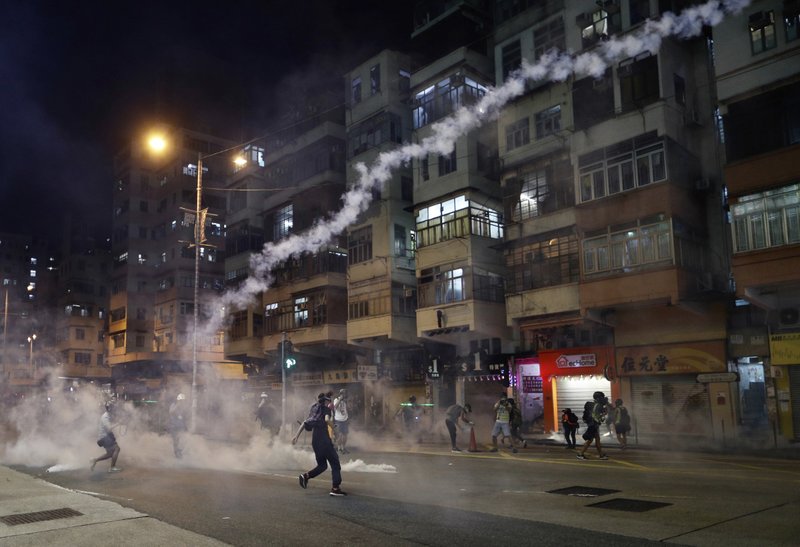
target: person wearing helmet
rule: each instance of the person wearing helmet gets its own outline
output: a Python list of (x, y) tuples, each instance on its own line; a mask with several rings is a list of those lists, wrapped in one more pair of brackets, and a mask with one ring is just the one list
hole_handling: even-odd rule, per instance
[(105, 411), (100, 418), (97, 444), (106, 450), (105, 455), (95, 458), (91, 460), (91, 470), (93, 471), (97, 462), (111, 458), (111, 465), (108, 471), (110, 473), (122, 471), (116, 465), (117, 459), (120, 452), (120, 448), (113, 432), (113, 403), (109, 401), (105, 405)]
[(334, 425), (335, 439), (338, 451), (343, 454), (349, 453), (346, 447), (349, 430), (347, 400), (347, 390), (343, 388), (339, 391), (338, 395), (334, 400)]
[(179, 393), (174, 401), (170, 406), (169, 411), (168, 426), (169, 432), (172, 438), (174, 454), (176, 458), (181, 459), (183, 454), (183, 437), (188, 428), (186, 422), (186, 406), (185, 401), (186, 397), (183, 393)]

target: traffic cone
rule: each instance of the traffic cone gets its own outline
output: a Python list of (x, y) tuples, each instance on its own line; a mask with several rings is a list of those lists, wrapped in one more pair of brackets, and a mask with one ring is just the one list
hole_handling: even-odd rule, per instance
[(469, 452), (478, 452), (478, 451), (475, 434), (474, 431), (474, 427), (470, 427), (470, 437)]

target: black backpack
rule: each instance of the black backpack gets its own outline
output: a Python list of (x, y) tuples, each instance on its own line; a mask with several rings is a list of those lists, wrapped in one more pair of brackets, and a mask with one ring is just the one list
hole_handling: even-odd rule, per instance
[(595, 403), (593, 401), (589, 401), (585, 403), (582, 418), (585, 423), (589, 426), (594, 421), (592, 417), (592, 412)]

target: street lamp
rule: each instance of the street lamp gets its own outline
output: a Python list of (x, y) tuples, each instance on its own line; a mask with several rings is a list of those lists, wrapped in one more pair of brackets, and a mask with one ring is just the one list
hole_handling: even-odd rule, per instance
[(32, 374), (32, 378), (36, 379), (35, 378), (35, 370), (33, 358), (33, 342), (36, 340), (37, 336), (35, 333), (27, 337), (27, 342), (28, 340), (30, 349), (29, 351), (29, 365), (31, 369)]
[[(231, 151), (233, 147), (204, 155), (198, 151), (197, 158), (196, 191), (196, 198), (194, 214), (194, 233), (192, 245), (195, 247), (194, 266), (193, 317), (192, 353), (191, 417), (190, 422), (190, 429), (193, 434), (196, 429), (197, 395), (197, 338), (199, 311), (199, 281), (200, 259), (200, 248), (206, 241), (204, 229), (207, 209), (201, 209), (203, 161), (207, 158)], [(148, 138), (148, 147), (152, 150), (159, 153), (167, 148), (167, 141), (162, 135), (154, 134)], [(240, 166), (245, 164), (246, 160), (240, 156), (233, 161)]]

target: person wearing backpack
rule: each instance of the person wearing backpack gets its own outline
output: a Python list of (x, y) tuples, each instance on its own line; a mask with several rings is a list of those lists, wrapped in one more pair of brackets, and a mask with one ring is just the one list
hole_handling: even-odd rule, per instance
[(631, 430), (631, 422), (630, 415), (627, 409), (623, 404), (623, 399), (616, 399), (614, 407), (614, 422), (617, 439), (622, 449), (627, 449), (627, 432)]
[(570, 408), (565, 408), (562, 413), (562, 425), (564, 434), (567, 444), (566, 449), (576, 449), (576, 433), (579, 427), (578, 417), (573, 412)]
[(583, 436), (585, 442), (580, 453), (576, 457), (582, 460), (586, 459), (585, 453), (589, 446), (594, 442), (597, 450), (599, 459), (604, 460), (608, 459), (601, 446), (599, 429), (601, 424), (605, 422), (606, 417), (608, 400), (603, 393), (598, 391), (593, 394), (593, 401), (586, 402), (584, 406), (583, 420), (587, 425), (587, 429)]

